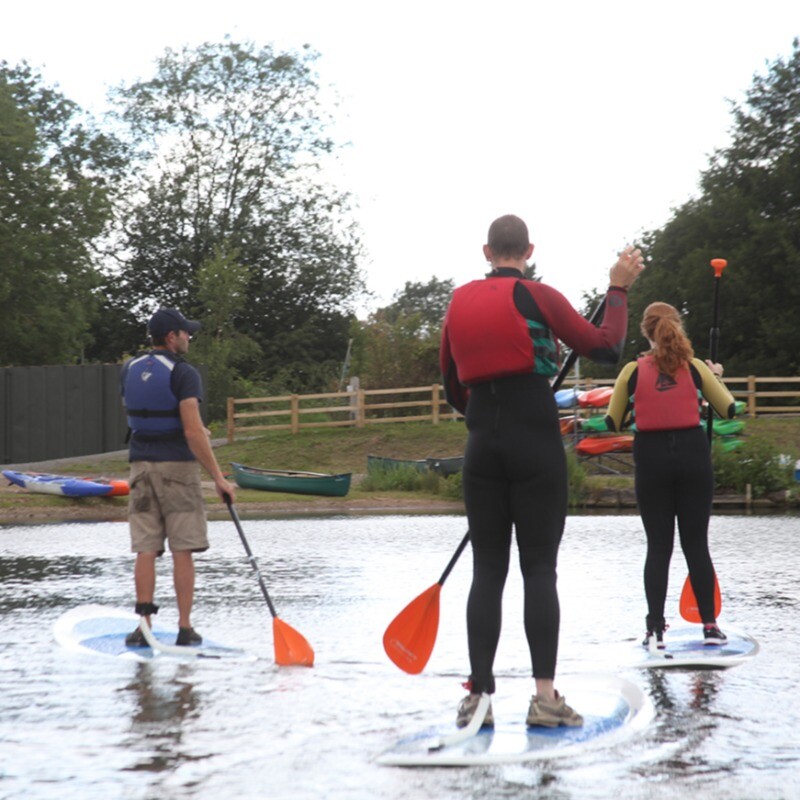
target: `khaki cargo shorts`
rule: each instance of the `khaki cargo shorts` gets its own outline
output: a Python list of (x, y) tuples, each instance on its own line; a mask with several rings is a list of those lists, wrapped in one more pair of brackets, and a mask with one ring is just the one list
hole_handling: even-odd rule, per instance
[(137, 461), (131, 463), (130, 478), (129, 521), (132, 553), (141, 552), (163, 554), (167, 540), (171, 551), (185, 551), (202, 552), (209, 548), (205, 507), (200, 486), (200, 465), (195, 461), (154, 462)]

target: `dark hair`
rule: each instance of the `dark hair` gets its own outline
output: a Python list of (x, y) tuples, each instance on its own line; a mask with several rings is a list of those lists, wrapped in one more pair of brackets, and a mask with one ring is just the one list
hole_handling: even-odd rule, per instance
[(650, 353), (653, 355), (659, 371), (673, 378), (681, 367), (689, 363), (694, 356), (692, 345), (685, 333), (680, 315), (676, 308), (664, 302), (653, 302), (645, 309), (641, 324), (641, 333), (656, 345)]
[(494, 256), (501, 257), (519, 258), (524, 257), (530, 244), (528, 228), (523, 220), (514, 215), (505, 215), (497, 219), (490, 225), (487, 243)]

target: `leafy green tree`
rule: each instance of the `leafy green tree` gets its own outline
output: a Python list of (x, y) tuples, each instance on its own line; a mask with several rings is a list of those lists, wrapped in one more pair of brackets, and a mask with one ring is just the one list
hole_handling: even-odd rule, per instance
[(190, 350), (191, 360), (206, 365), (208, 369), (208, 380), (206, 404), (206, 415), (210, 420), (223, 419), (226, 413), (226, 399), (230, 396), (241, 396), (247, 393), (239, 378), (238, 365), (249, 358), (258, 357), (260, 349), (257, 343), (235, 329), (234, 321), (236, 316), (246, 305), (248, 300), (246, 292), (248, 276), (248, 269), (237, 260), (237, 254), (217, 247), (210, 258), (201, 267), (198, 273), (198, 299), (203, 308), (200, 318), (202, 328)]
[(130, 208), (125, 211), (125, 250), (129, 255), (125, 270), (109, 279), (122, 282), (130, 307), (143, 317), (154, 304), (175, 305), (189, 315), (201, 315), (210, 298), (201, 299), (201, 270), (221, 245), (247, 270), (246, 302), (238, 308), (233, 319), (234, 329), (254, 343), (237, 363), (238, 373), (297, 391), (321, 389), (334, 380), (346, 350), (351, 304), (363, 286), (357, 263), (361, 242), (350, 218), (349, 196), (323, 183), (321, 168), (335, 147), (324, 131), (327, 119), (321, 111), (312, 66), (316, 56), (313, 52), (281, 53), (265, 47), (227, 42), (164, 53), (154, 77), (119, 89), (115, 97), (121, 121), (140, 160), (133, 177)]
[(112, 218), (113, 188), (121, 163), (119, 146), (83, 115), (77, 105), (43, 83), (41, 75), (24, 62), (16, 68), (0, 61), (0, 319), (0, 364), (21, 365), (72, 363), (83, 359), (84, 348), (91, 342), (88, 330), (95, 304), (99, 276), (97, 247)]
[(392, 325), (401, 318), (416, 315), (419, 323), (419, 332), (434, 332), (440, 330), (454, 288), (454, 281), (450, 279), (442, 280), (432, 277), (427, 283), (417, 282), (406, 282), (403, 289), (396, 292), (391, 303), (381, 310), (383, 318)]
[(744, 103), (732, 105), (733, 126), (730, 145), (716, 151), (700, 180), (701, 195), (681, 206), (663, 228), (645, 234), (642, 244), (648, 255), (648, 266), (631, 294), (631, 330), (627, 355), (632, 356), (646, 345), (637, 329), (643, 308), (655, 299), (669, 302), (682, 310), (698, 357), (708, 357), (714, 307), (714, 274), (709, 264), (711, 258), (726, 258), (729, 264), (720, 283), (720, 356), (728, 375), (762, 374), (791, 375), (800, 372), (800, 330), (794, 310), (800, 305), (800, 44), (794, 39), (791, 57), (773, 62), (765, 75), (755, 76)]
[(373, 313), (366, 322), (354, 324), (351, 333), (353, 340), (353, 363), (351, 373), (360, 377), (362, 387), (377, 388), (404, 387), (437, 383), (440, 379), (438, 356), (442, 322), (454, 287), (454, 281), (434, 278), (427, 282), (406, 282), (403, 289), (396, 292), (391, 303)]

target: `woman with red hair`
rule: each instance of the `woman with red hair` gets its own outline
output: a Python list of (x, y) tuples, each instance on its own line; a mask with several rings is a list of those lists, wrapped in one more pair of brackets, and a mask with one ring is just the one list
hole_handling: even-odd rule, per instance
[(722, 382), (723, 365), (695, 358), (691, 342), (686, 335), (679, 312), (668, 303), (656, 302), (646, 307), (640, 329), (650, 344), (651, 350), (625, 366), (616, 381), (607, 416), (608, 430), (619, 431), (632, 408), (636, 431), (634, 442), (635, 484), (637, 501), (647, 537), (647, 553), (644, 570), (645, 591), (648, 607), (644, 645), (664, 649), (663, 633), (666, 628), (664, 612), (676, 519), (681, 543), (703, 624), (705, 645), (721, 645), (727, 640), (716, 624), (713, 595), (715, 576), (708, 546), (708, 527), (713, 500), (714, 478), (708, 438), (701, 424), (700, 408), (703, 396), (719, 416), (731, 419), (735, 410), (734, 399)]

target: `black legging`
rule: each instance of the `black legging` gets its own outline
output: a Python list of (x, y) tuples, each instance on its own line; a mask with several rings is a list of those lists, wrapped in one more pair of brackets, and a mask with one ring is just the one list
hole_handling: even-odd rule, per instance
[(698, 427), (684, 430), (637, 432), (634, 443), (636, 496), (648, 542), (644, 573), (645, 592), (648, 605), (647, 627), (651, 631), (663, 628), (669, 569), (673, 549), (675, 522), (677, 518), (680, 541), (703, 622), (714, 622), (714, 570), (708, 547), (708, 525), (713, 501), (714, 479), (708, 440), (704, 428)]
[(558, 412), (548, 380), (540, 375), (520, 375), (472, 386), (465, 420), (469, 431), (463, 471), (464, 494), (473, 552), (473, 579), (467, 606), (467, 620), (472, 692), (495, 692), (493, 664), (500, 635), (502, 596), (509, 565), (512, 524), (516, 532), (524, 591), (524, 618), (534, 677), (554, 679), (557, 653), (560, 614), (556, 583), (557, 554), (564, 527), (567, 504), (566, 462), (558, 421)]

